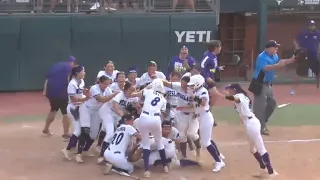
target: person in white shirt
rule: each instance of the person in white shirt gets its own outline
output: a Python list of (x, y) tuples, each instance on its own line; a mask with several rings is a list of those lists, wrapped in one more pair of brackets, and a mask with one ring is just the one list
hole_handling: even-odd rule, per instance
[(155, 79), (151, 84), (141, 91), (132, 94), (132, 96), (142, 98), (143, 96), (144, 101), (141, 114), (137, 125), (141, 134), (142, 139), (141, 143), (143, 150), (143, 155), (145, 172), (144, 175), (146, 177), (150, 177), (150, 168), (149, 164), (150, 148), (150, 142), (149, 135), (150, 133), (154, 136), (157, 148), (159, 152), (164, 170), (164, 172), (169, 172), (168, 168), (167, 163), (165, 151), (163, 143), (161, 140), (162, 136), (161, 129), (161, 117), (163, 117), (162, 113), (166, 110), (166, 106), (167, 102), (163, 95), (165, 92), (163, 84), (160, 79)]
[(181, 82), (171, 82), (163, 81), (164, 85), (173, 89), (176, 90), (178, 98), (178, 102), (179, 106), (177, 108), (177, 121), (176, 126), (178, 129), (180, 136), (180, 149), (182, 157), (182, 158), (186, 159), (187, 157), (186, 149), (187, 147), (187, 140), (188, 138), (193, 141), (196, 147), (196, 155), (198, 159), (200, 156), (201, 149), (200, 140), (198, 133), (199, 127), (199, 121), (195, 118), (195, 111), (192, 105), (192, 102), (193, 94), (188, 91), (187, 85), (190, 81), (190, 77), (186, 76), (184, 76), (181, 80)]
[[(175, 90), (170, 87), (165, 86), (165, 96), (169, 105), (169, 109), (167, 106), (169, 112), (168, 113), (168, 117), (164, 119), (167, 120), (169, 120), (173, 122), (174, 123), (176, 123), (176, 109), (178, 105), (178, 98), (176, 90)], [(169, 81), (172, 82), (179, 82), (181, 77), (181, 74), (178, 72), (173, 71), (170, 75)]]
[(123, 115), (119, 123), (119, 125), (116, 129), (111, 142), (109, 146), (105, 152), (104, 153), (104, 157), (107, 162), (105, 168), (104, 172), (105, 174), (109, 174), (111, 169), (113, 169), (117, 171), (124, 172), (129, 174), (133, 172), (134, 168), (133, 164), (128, 161), (127, 157), (128, 149), (130, 145), (133, 140), (133, 137), (136, 137), (139, 141), (140, 137), (140, 136), (136, 129), (131, 125), (133, 125), (134, 117), (129, 114), (124, 114), (126, 115)]
[(163, 72), (157, 71), (157, 65), (154, 61), (150, 61), (150, 63), (148, 65), (147, 72), (145, 73), (140, 77), (139, 86), (142, 86), (152, 82), (154, 78), (166, 79), (166, 77)]
[(72, 69), (71, 75), (71, 79), (68, 85), (67, 89), (69, 101), (69, 103), (67, 107), (67, 113), (70, 118), (72, 121), (74, 130), (73, 134), (70, 139), (68, 144), (67, 147), (62, 150), (62, 153), (66, 159), (71, 160), (69, 156), (69, 151), (76, 146), (79, 138), (78, 150), (76, 158), (81, 160), (81, 154), (83, 150), (85, 144), (87, 140), (87, 136), (89, 136), (88, 132), (85, 131), (84, 126), (80, 119), (80, 114), (79, 109), (82, 104), (90, 98), (90, 92), (86, 90), (85, 92), (85, 81), (84, 83), (85, 72), (84, 68), (81, 66), (77, 66)]
[(122, 91), (114, 97), (109, 105), (103, 105), (101, 109), (100, 110), (100, 117), (101, 117), (103, 121), (103, 125), (106, 132), (106, 135), (103, 142), (101, 147), (100, 156), (98, 159), (98, 163), (102, 163), (104, 159), (103, 156), (104, 151), (106, 150), (112, 140), (115, 128), (121, 118), (126, 112), (125, 110), (127, 106), (132, 105), (138, 108), (139, 108), (138, 98), (136, 97), (130, 97), (130, 96), (134, 91), (135, 93), (135, 86), (133, 86), (130, 82), (126, 82), (124, 88), (124, 90)]
[(104, 70), (98, 72), (97, 76), (97, 80), (103, 75), (107, 76), (110, 80), (111, 78), (111, 83), (114, 82), (115, 78), (116, 80), (116, 75), (118, 72), (119, 71), (115, 70), (114, 63), (111, 61), (109, 61), (105, 64), (104, 69)]
[(212, 134), (212, 128), (214, 123), (214, 119), (212, 114), (210, 111), (209, 100), (209, 94), (206, 88), (204, 87), (205, 83), (205, 79), (200, 75), (195, 75), (191, 76), (190, 81), (187, 85), (193, 93), (193, 104), (196, 115), (199, 121), (199, 125), (200, 141), (202, 146), (206, 148), (208, 152), (209, 152), (216, 162), (215, 167), (212, 171), (215, 172), (219, 172), (224, 166), (225, 168), (225, 164), (222, 159), (225, 159), (219, 157), (220, 153), (217, 147), (215, 141), (211, 140)]
[(116, 77), (114, 83), (113, 82), (110, 86), (110, 89), (113, 91), (122, 91), (124, 88), (126, 77), (125, 78), (125, 73), (123, 71), (119, 71), (116, 75)]
[(133, 85), (137, 87), (139, 84), (140, 80), (141, 79), (137, 77), (137, 68), (133, 67), (132, 66), (129, 70), (127, 77), (127, 81), (131, 82)]
[(235, 109), (239, 115), (243, 125), (245, 126), (246, 133), (249, 138), (250, 150), (253, 155), (259, 164), (260, 166), (260, 171), (254, 176), (263, 176), (267, 175), (269, 180), (270, 179), (279, 174), (272, 167), (270, 159), (269, 154), (266, 149), (260, 132), (261, 128), (260, 122), (252, 111), (252, 103), (246, 91), (243, 90), (239, 84), (231, 84), (225, 88), (226, 90), (224, 98), (231, 101), (234, 101)]

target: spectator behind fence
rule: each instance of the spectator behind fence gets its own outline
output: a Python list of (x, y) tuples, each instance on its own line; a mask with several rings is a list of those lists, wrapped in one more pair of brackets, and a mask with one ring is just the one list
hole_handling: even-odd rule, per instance
[(266, 127), (266, 125), (273, 112), (276, 107), (276, 102), (273, 96), (272, 86), (273, 80), (274, 82), (275, 70), (276, 70), (285, 66), (288, 64), (293, 63), (295, 60), (294, 56), (289, 59), (280, 60), (277, 54), (278, 47), (281, 45), (276, 42), (277, 41), (271, 40), (265, 44), (265, 50), (258, 55), (254, 69), (253, 79), (252, 80), (249, 87), (249, 91), (254, 94), (253, 110), (256, 117), (260, 120), (261, 126), (261, 135), (269, 135), (269, 131)]
[(42, 133), (46, 135), (52, 135), (49, 128), (51, 123), (54, 121), (57, 111), (60, 110), (63, 116), (62, 118), (63, 128), (63, 133), (62, 138), (65, 140), (69, 140), (70, 136), (69, 133), (69, 129), (70, 125), (68, 116), (67, 115), (67, 109), (68, 101), (67, 88), (72, 68), (76, 66), (76, 60), (74, 56), (69, 56), (68, 60), (64, 62), (60, 62), (51, 67), (46, 77), (43, 93), (48, 99), (50, 104), (50, 111), (47, 116), (44, 129), (43, 129)]
[(185, 46), (184, 46), (180, 49), (180, 53), (178, 56), (174, 56), (170, 62), (168, 67), (168, 71), (167, 78), (169, 78), (170, 74), (174, 71), (178, 72), (182, 74), (184, 74), (189, 70), (191, 66), (196, 64), (196, 62), (194, 58), (190, 56), (189, 57), (188, 48)]
[[(187, 8), (192, 9), (190, 10), (194, 12), (195, 10), (195, 5), (193, 0), (185, 0), (186, 10)], [(179, 0), (172, 0), (172, 11), (175, 11), (178, 4)]]

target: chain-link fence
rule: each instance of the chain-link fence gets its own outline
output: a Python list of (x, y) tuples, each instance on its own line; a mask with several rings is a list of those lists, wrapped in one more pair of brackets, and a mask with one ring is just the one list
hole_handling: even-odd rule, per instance
[(4, 13), (8, 14), (15, 13), (80, 13), (93, 13), (100, 12), (98, 13), (121, 12), (148, 12), (152, 13), (153, 12), (214, 12), (219, 15), (220, 4), (219, 0), (0, 0), (0, 13)]

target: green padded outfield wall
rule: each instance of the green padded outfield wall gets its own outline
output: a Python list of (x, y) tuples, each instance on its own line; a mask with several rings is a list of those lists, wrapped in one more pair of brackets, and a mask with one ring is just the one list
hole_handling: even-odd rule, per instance
[(153, 60), (157, 62), (162, 70), (166, 71), (168, 62), (172, 56), (177, 55), (180, 48), (184, 45), (188, 46), (192, 56), (199, 60), (205, 50), (203, 42), (215, 38), (217, 33), (215, 14), (207, 13), (209, 14), (161, 15), (98, 15), (64, 16), (53, 15), (35, 16), (8, 16), (0, 17), (0, 22), (1, 26), (0, 31), (1, 64), (0, 69), (0, 91), (14, 91), (37, 90), (42, 90), (46, 72), (55, 63), (66, 59), (67, 55), (74, 55), (78, 60), (81, 65), (85, 66), (87, 74), (86, 81), (88, 85), (93, 82), (98, 72), (108, 60), (113, 60), (116, 64), (117, 69), (126, 70), (132, 66), (137, 66), (140, 75), (144, 72), (148, 61)]

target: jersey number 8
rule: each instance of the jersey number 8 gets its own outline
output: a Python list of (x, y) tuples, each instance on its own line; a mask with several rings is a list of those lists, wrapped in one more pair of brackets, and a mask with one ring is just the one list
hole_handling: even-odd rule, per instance
[(157, 97), (155, 98), (151, 101), (151, 105), (154, 106), (155, 106), (159, 103), (157, 102), (160, 102), (160, 99), (161, 98)]
[(114, 134), (111, 144), (115, 144), (116, 145), (120, 144), (120, 143), (122, 140), (124, 136), (124, 133), (122, 132), (118, 134), (116, 133)]

